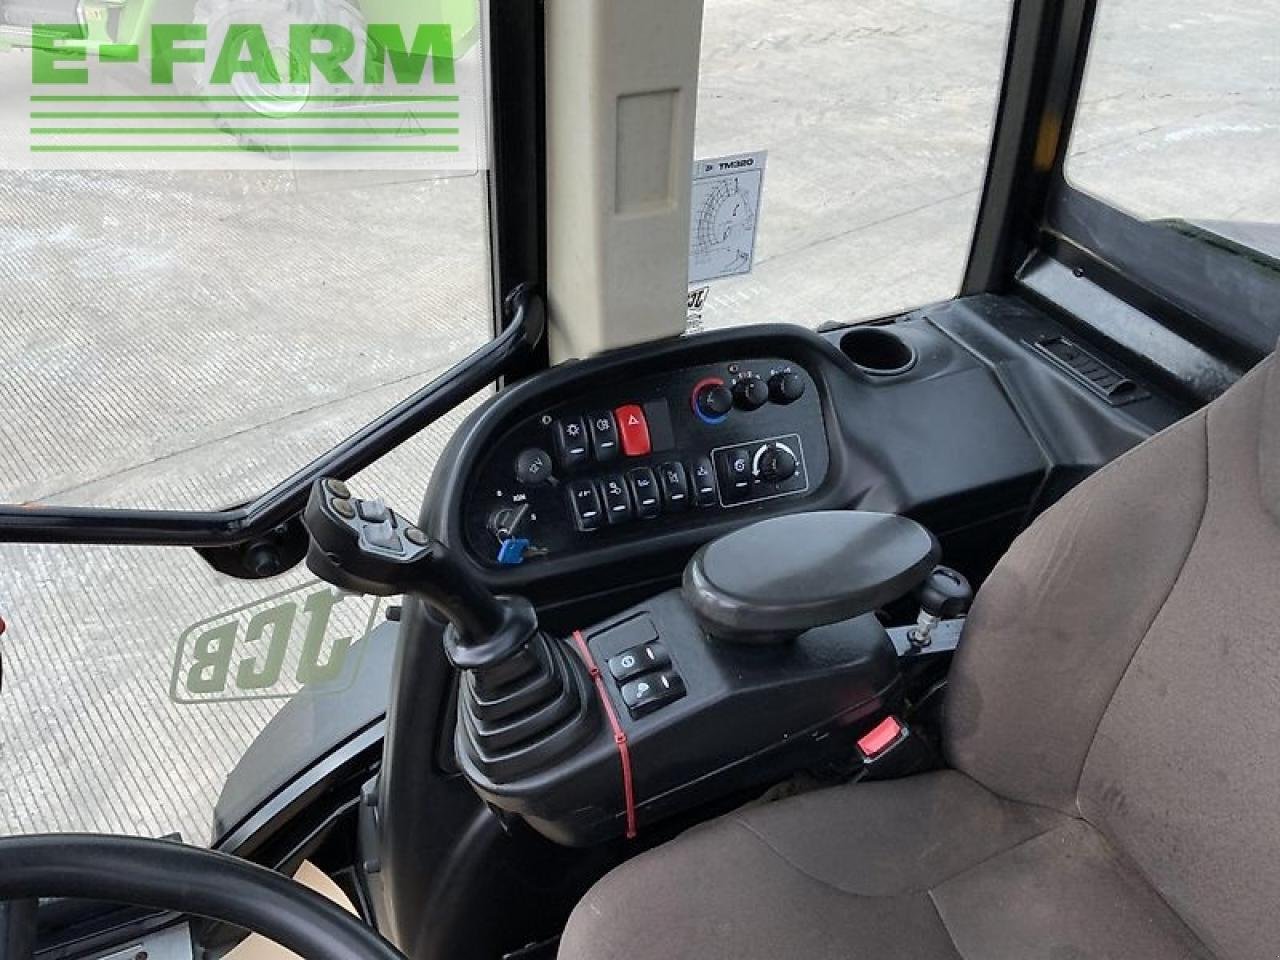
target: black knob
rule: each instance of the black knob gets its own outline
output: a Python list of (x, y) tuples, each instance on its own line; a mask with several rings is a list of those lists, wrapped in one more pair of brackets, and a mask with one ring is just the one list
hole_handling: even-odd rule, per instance
[(734, 397), (730, 390), (722, 383), (708, 383), (700, 387), (695, 394), (694, 401), (696, 410), (705, 417), (712, 419), (717, 419), (727, 414), (734, 404)]
[(516, 478), (520, 483), (531, 486), (539, 485), (547, 481), (552, 475), (552, 464), (550, 456), (546, 451), (538, 448), (527, 448), (518, 455), (515, 465)]
[(793, 371), (786, 371), (773, 374), (768, 380), (769, 398), (775, 403), (784, 405), (792, 403), (800, 398), (805, 390), (805, 381), (801, 375)]
[(792, 477), (797, 471), (797, 460), (793, 453), (785, 446), (773, 442), (761, 448), (755, 459), (755, 468), (760, 479), (769, 483), (780, 483)]
[(939, 619), (949, 619), (965, 615), (973, 601), (973, 590), (965, 577), (954, 569), (940, 565), (935, 568), (917, 590), (917, 595), (923, 612)]
[(755, 410), (764, 405), (769, 400), (770, 392), (766, 383), (757, 377), (748, 377), (736, 382), (732, 389), (733, 402), (742, 410)]

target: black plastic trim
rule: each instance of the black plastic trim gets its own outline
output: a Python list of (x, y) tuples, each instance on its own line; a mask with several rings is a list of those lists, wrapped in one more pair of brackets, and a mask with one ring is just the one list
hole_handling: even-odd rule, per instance
[[(488, 58), (491, 89), (491, 166), (489, 177), (490, 241), (495, 302), (508, 291), (526, 283), (541, 291), (546, 287), (545, 106), (543, 7), (541, 0), (489, 0)], [(499, 378), (499, 388), (547, 368), (550, 360), (545, 338), (512, 365)], [(495, 335), (500, 333), (510, 317), (495, 311)]]
[(1047, 200), (1060, 174), (1061, 162), (1069, 139), (1096, 5), (1095, 0), (1018, 0), (1013, 5), (1004, 73), (984, 186), (960, 296), (1008, 290), (1019, 265), (1036, 246)]
[(270, 798), (229, 828), (222, 836), (214, 838), (214, 848), (241, 857), (260, 859), (258, 852), (277, 835), (292, 819), (345, 782), (356, 784), (368, 778), (380, 763), (386, 728), (385, 719), (379, 719), (321, 757), (273, 794)]
[[(1095, 261), (1088, 268), (1096, 275), (1114, 274), (1130, 290), (1127, 299), (1145, 303), (1146, 310), (1181, 335), (1237, 367), (1247, 369), (1275, 348), (1280, 329), (1276, 306), (1280, 298), (1280, 270), (1222, 246), (1189, 236), (1166, 225), (1142, 221), (1062, 182), (1047, 212), (1047, 226), (1052, 233)], [(1060, 247), (1060, 256), (1072, 256)]]

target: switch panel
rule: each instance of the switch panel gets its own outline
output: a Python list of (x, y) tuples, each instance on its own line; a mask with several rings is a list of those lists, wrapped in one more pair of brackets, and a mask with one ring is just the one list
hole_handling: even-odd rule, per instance
[[(636, 378), (633, 382), (611, 382), (556, 399), (555, 405), (527, 414), (503, 433), (479, 461), (464, 498), (464, 529), (468, 549), (479, 562), (491, 566), (512, 565), (513, 551), (504, 548), (505, 539), (520, 538), (530, 544), (514, 563), (531, 564), (620, 543), (737, 518), (785, 497), (802, 498), (819, 488), (828, 470), (829, 450), (820, 389), (804, 366), (777, 357), (698, 365)], [(494, 518), (520, 517), (518, 530)]]

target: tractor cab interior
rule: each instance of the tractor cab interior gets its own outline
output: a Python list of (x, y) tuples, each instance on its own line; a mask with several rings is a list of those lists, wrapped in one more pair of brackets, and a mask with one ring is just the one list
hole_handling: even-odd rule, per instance
[[(1237, 150), (1238, 217), (1138, 215), (1090, 188), (1108, 169), (1089, 160), (1113, 53), (1097, 54), (1107, 8), (1136, 0), (1015, 0), (1004, 14), (990, 130), (958, 293), (925, 305), (822, 323), (778, 308), (806, 298), (792, 288), (770, 302), (770, 321), (686, 328), (715, 287), (691, 279), (722, 242), (749, 220), (741, 193), (760, 153), (711, 164), (736, 213), (722, 220), (693, 163), (711, 0), (494, 0), (482, 7), (489, 96), (487, 188), (494, 336), (265, 493), (205, 512), (31, 501), (0, 506), (0, 535), (12, 571), (52, 544), (195, 552), (211, 575), (281, 597), (275, 579), (302, 569), (321, 590), (299, 606), (300, 654), (286, 654), (280, 607), (243, 607), (250, 637), (282, 637), (273, 675), (309, 661), (312, 673), (230, 759), (204, 840), (33, 814), (0, 815), (0, 956), (6, 960), (255, 959), (278, 945), (308, 960), (590, 960), (826, 958), (1263, 958), (1280, 948), (1280, 645), (1274, 643), (1280, 551), (1280, 194)], [(183, 634), (170, 699), (193, 704), (220, 683), (267, 690), (270, 657), (242, 659), (215, 618)], [(416, 513), (362, 471), (433, 424), (448, 423)], [(371, 597), (343, 683), (322, 682), (326, 616)], [(1224, 130), (1276, 129), (1275, 42), (1248, 103), (1271, 119), (1218, 118)], [(16, 572), (2, 655), (22, 668), (41, 641), (18, 601)], [(789, 280), (834, 297), (845, 283), (840, 262), (817, 258)], [(795, 71), (839, 69), (787, 33)], [(858, 30), (859, 10), (838, 4), (823, 38)], [(10, 667), (0, 689), (1, 712), (25, 677)], [(737, 78), (716, 89), (728, 97), (766, 94)], [(1176, 206), (1195, 183), (1152, 186)], [(7, 783), (37, 753), (0, 761)], [(745, 286), (721, 311), (752, 309)], [(1216, 24), (1192, 22), (1211, 52)]]

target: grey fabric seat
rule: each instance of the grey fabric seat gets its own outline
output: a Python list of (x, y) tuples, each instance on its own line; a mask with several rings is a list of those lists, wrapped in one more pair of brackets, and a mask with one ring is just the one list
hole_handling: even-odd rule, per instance
[(1208, 957), (1276, 960), (1280, 953), (1280, 367), (1273, 356), (1222, 398), (1106, 467), (1049, 511), (1018, 539), (979, 593), (953, 672), (944, 733), (951, 770), (895, 781), (829, 789), (743, 809), (626, 863), (597, 884), (576, 908), (562, 942), (560, 960), (765, 959), (1073, 960)]

